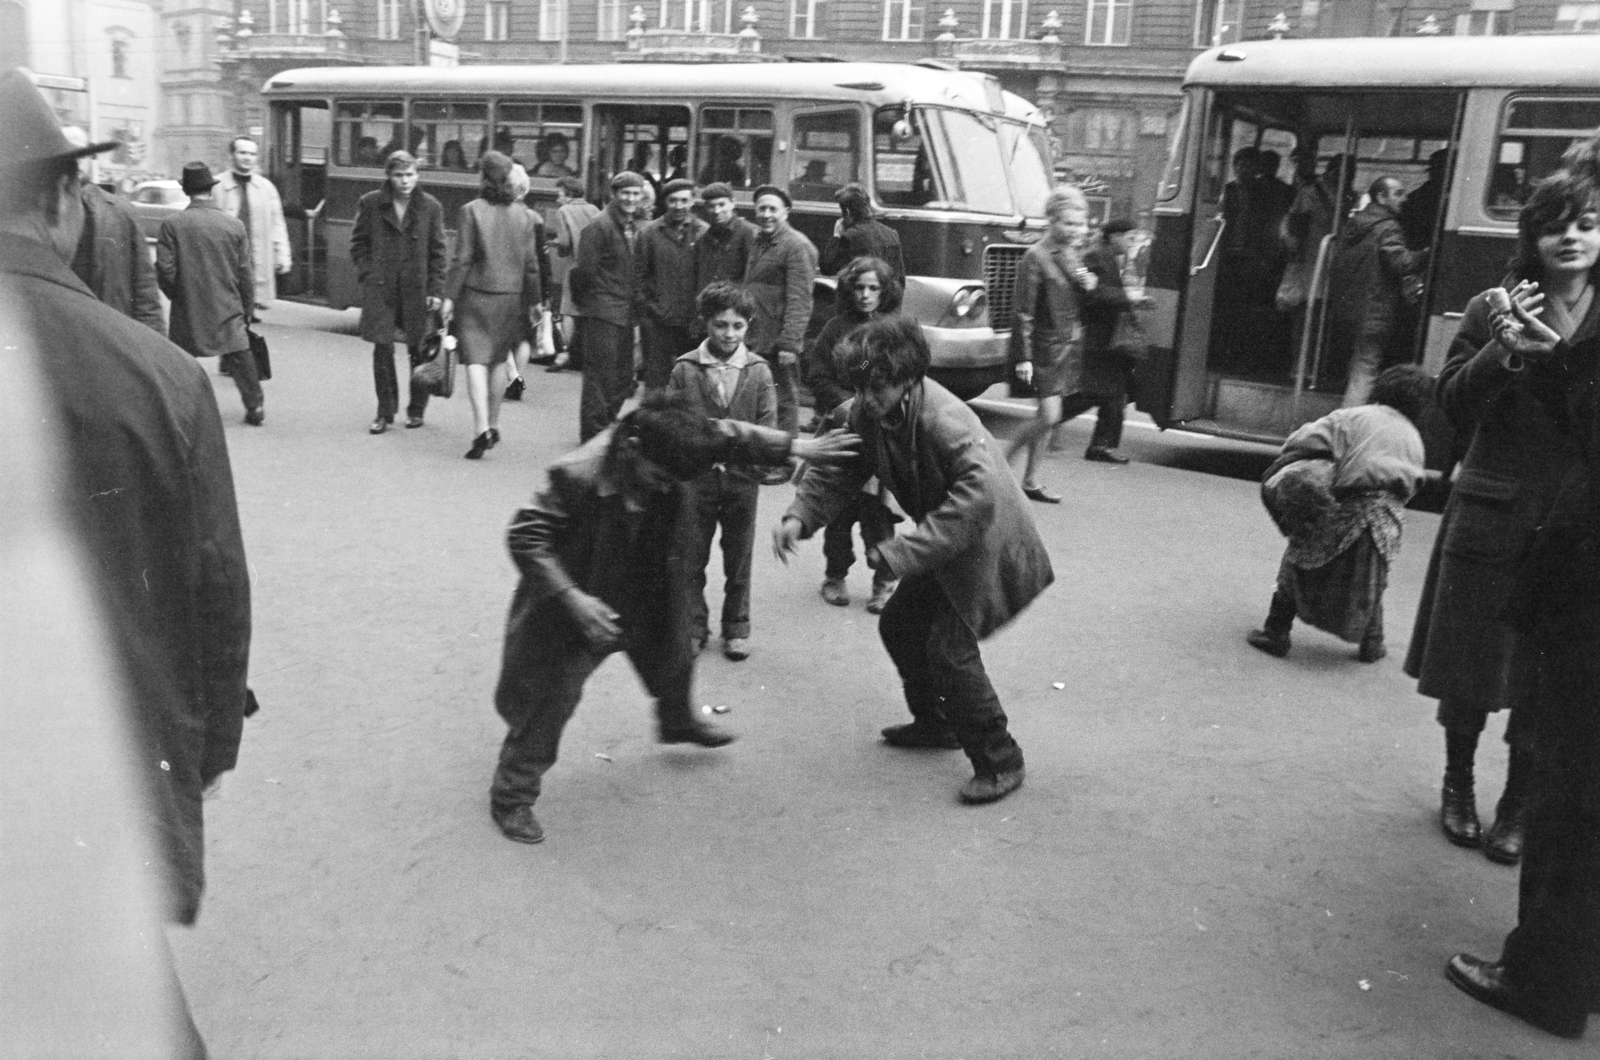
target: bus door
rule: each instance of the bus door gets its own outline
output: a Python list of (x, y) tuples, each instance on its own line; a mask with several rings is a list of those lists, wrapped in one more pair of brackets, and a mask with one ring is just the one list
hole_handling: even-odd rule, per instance
[(280, 289), (285, 296), (321, 295), (326, 292), (327, 247), (322, 212), (326, 196), (329, 145), (331, 141), (331, 120), (328, 102), (322, 100), (275, 102), (272, 109), (273, 128), (265, 170), (280, 192), (290, 238), (292, 269), (288, 276), (279, 281)]
[[(1370, 310), (1358, 288), (1338, 280), (1341, 238), (1368, 185), (1379, 176), (1396, 177), (1410, 191), (1428, 183), (1430, 157), (1449, 150), (1458, 129), (1463, 94), (1449, 91), (1364, 92), (1325, 90), (1217, 92), (1204, 128), (1189, 270), (1174, 388), (1172, 420), (1199, 419), (1227, 433), (1276, 439), (1342, 403), (1359, 323)], [(1401, 311), (1383, 356), (1385, 364), (1415, 360), (1421, 339), (1416, 330), (1420, 306)], [(1438, 232), (1437, 211), (1421, 226), (1424, 243)], [(1437, 206), (1448, 198), (1437, 185), (1427, 192)]]
[[(658, 194), (661, 186), (675, 175), (687, 175), (690, 113), (688, 106), (652, 104), (602, 104), (595, 107), (595, 152), (589, 161), (588, 184), (592, 201), (603, 204), (610, 200), (609, 182), (617, 173), (627, 170), (640, 173)], [(654, 214), (660, 214), (662, 207), (658, 195)]]

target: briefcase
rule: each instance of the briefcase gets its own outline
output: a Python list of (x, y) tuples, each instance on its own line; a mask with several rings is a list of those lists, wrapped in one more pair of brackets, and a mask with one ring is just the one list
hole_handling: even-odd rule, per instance
[(252, 330), (247, 329), (250, 353), (255, 363), (258, 380), (264, 381), (272, 379), (272, 373), (269, 349), (265, 338)]

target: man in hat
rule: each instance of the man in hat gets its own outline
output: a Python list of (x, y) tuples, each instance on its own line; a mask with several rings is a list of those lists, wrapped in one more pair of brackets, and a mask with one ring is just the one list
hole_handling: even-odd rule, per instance
[(576, 262), (568, 280), (578, 311), (577, 343), (581, 353), (583, 382), (580, 404), (580, 441), (587, 441), (608, 427), (634, 389), (633, 341), (637, 292), (635, 266), (636, 216), (644, 195), (644, 179), (637, 173), (623, 170), (610, 180), (611, 203), (581, 231)]
[(699, 345), (694, 333), (695, 303), (700, 289), (695, 286), (697, 246), (708, 229), (707, 223), (693, 215), (694, 185), (686, 179), (673, 179), (663, 187), (665, 211), (661, 217), (643, 226), (638, 237), (636, 261), (644, 383), (647, 389), (666, 386), (676, 358)]
[(246, 322), (251, 316), (255, 287), (250, 265), (248, 240), (242, 223), (219, 208), (211, 193), (216, 181), (206, 164), (192, 161), (182, 169), (181, 186), (191, 200), (189, 207), (164, 221), (158, 233), (157, 272), (161, 288), (171, 300), (170, 337), (194, 357), (222, 356), (222, 370), (232, 375), (246, 410), (245, 423), (258, 426), (264, 422), (264, 399), (254, 358), (250, 352)]
[[(166, 327), (154, 270), (145, 239), (132, 212), (90, 180), (86, 165), (80, 165), (81, 195), (85, 213), (83, 233), (70, 267), (101, 301), (165, 336)], [(89, 136), (80, 126), (65, 127), (62, 132), (75, 149), (89, 146)]]
[[(66, 514), (95, 575), (89, 590), (102, 602), (136, 747), (134, 767), (162, 854), (156, 865), (167, 917), (184, 925), (196, 920), (203, 885), (202, 792), (235, 765), (245, 707), (250, 625), (250, 591), (224, 434), (209, 380), (192, 359), (149, 329), (100, 302), (68, 268), (84, 229), (76, 159), (117, 146), (108, 142), (75, 149), (62, 135), (50, 106), (24, 74), (15, 70), (0, 76), (0, 279), (15, 313), (0, 329), (31, 333), (41, 350), (48, 408), (63, 428), (59, 437)], [(23, 655), (21, 667), (60, 667), (60, 657)], [(0, 335), (3, 345), (26, 346), (28, 337)], [(196, 1034), (186, 1055), (204, 1055)]]
[(229, 146), (231, 169), (219, 179), (214, 193), (216, 202), (224, 212), (239, 219), (246, 228), (254, 289), (251, 310), (268, 307), (276, 296), (276, 275), (287, 274), (293, 264), (287, 228), (280, 196), (275, 186), (256, 171), (259, 147), (254, 139), (241, 136), (233, 139)]
[[(746, 345), (773, 364), (778, 391), (778, 427), (792, 433), (798, 428), (798, 365), (813, 307), (813, 286), (818, 270), (818, 251), (808, 238), (788, 225), (787, 219), (792, 201), (787, 192), (773, 185), (763, 185), (754, 194), (757, 233), (742, 281), (757, 303)], [(786, 474), (774, 481), (787, 480)]]

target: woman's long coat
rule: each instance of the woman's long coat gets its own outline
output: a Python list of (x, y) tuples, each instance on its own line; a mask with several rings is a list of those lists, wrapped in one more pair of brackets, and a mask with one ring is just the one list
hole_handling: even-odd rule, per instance
[[(1515, 373), (1502, 366), (1498, 346), (1493, 342), (1487, 306), (1481, 294), (1470, 302), (1439, 378), (1436, 397), (1459, 436), (1471, 436), (1470, 447), (1461, 465), (1435, 541), (1405, 667), (1423, 695), (1474, 704), (1487, 712), (1515, 706), (1532, 690), (1534, 659), (1517, 649), (1517, 640), (1502, 619), (1532, 533), (1548, 512), (1563, 479), (1580, 457), (1547, 408), (1560, 404), (1540, 400), (1561, 383), (1554, 371), (1536, 365)], [(1600, 310), (1593, 308), (1572, 337), (1575, 342), (1600, 331)]]
[(1072, 266), (1066, 248), (1046, 238), (1030, 247), (1019, 264), (1014, 290), (1015, 321), (1010, 342), (1011, 363), (1033, 362), (1033, 387), (1040, 396), (1075, 394), (1084, 389), (1085, 367), (1080, 318), (1083, 290), (1069, 278)]
[(429, 328), (425, 299), (442, 296), (447, 261), (442, 207), (438, 200), (422, 190), (414, 191), (403, 221), (396, 214), (392, 192), (388, 187), (362, 195), (351, 241), (351, 254), (361, 288), (361, 339), (376, 344), (394, 344), (397, 319), (408, 348), (414, 351), (421, 345)]

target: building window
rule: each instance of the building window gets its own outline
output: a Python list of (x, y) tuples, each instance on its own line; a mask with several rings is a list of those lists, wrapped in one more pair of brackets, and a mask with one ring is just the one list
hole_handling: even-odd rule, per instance
[(563, 38), (566, 23), (566, 0), (539, 0), (538, 31), (538, 39), (542, 41), (557, 41)]
[(915, 41), (923, 38), (924, 11), (922, 0), (885, 0), (884, 9), (883, 40)]
[(1238, 42), (1241, 38), (1243, 0), (1197, 0), (1194, 45), (1198, 48), (1206, 48)]
[(326, 16), (326, 0), (269, 0), (269, 32), (299, 35), (310, 35), (312, 31), (311, 11), (314, 2), (318, 5), (325, 24)]
[(173, 30), (174, 38), (179, 60), (181, 65), (187, 65), (192, 41), (192, 32), (188, 24), (180, 22), (174, 25)]
[(1087, 0), (1087, 11), (1085, 43), (1091, 45), (1114, 46), (1127, 46), (1130, 42), (1132, 0)]
[(622, 40), (624, 36), (624, 10), (623, 0), (598, 0), (596, 40)]
[(790, 34), (792, 38), (812, 39), (822, 36), (825, 25), (827, 0), (791, 0)]
[(1069, 114), (1066, 124), (1067, 150), (1074, 153), (1118, 154), (1131, 152), (1136, 146), (1137, 126), (1136, 117), (1132, 112), (1109, 108), (1083, 108), (1074, 110)]
[(1556, 30), (1580, 33), (1600, 31), (1600, 3), (1584, 3), (1582, 4), (1561, 4), (1557, 7), (1554, 24)]
[(660, 0), (658, 22), (659, 28), (686, 32), (713, 33), (734, 33), (734, 9), (733, 0)]
[(983, 12), (982, 37), (988, 39), (1021, 39), (1027, 37), (1028, 11), (1028, 0), (984, 0)]
[(396, 40), (401, 37), (400, 0), (377, 0), (377, 39)]
[(484, 41), (504, 41), (509, 39), (510, 5), (509, 0), (486, 0), (485, 11)]
[(1472, 0), (1471, 11), (1457, 16), (1454, 33), (1459, 36), (1474, 35), (1507, 35), (1513, 32), (1514, 0)]

